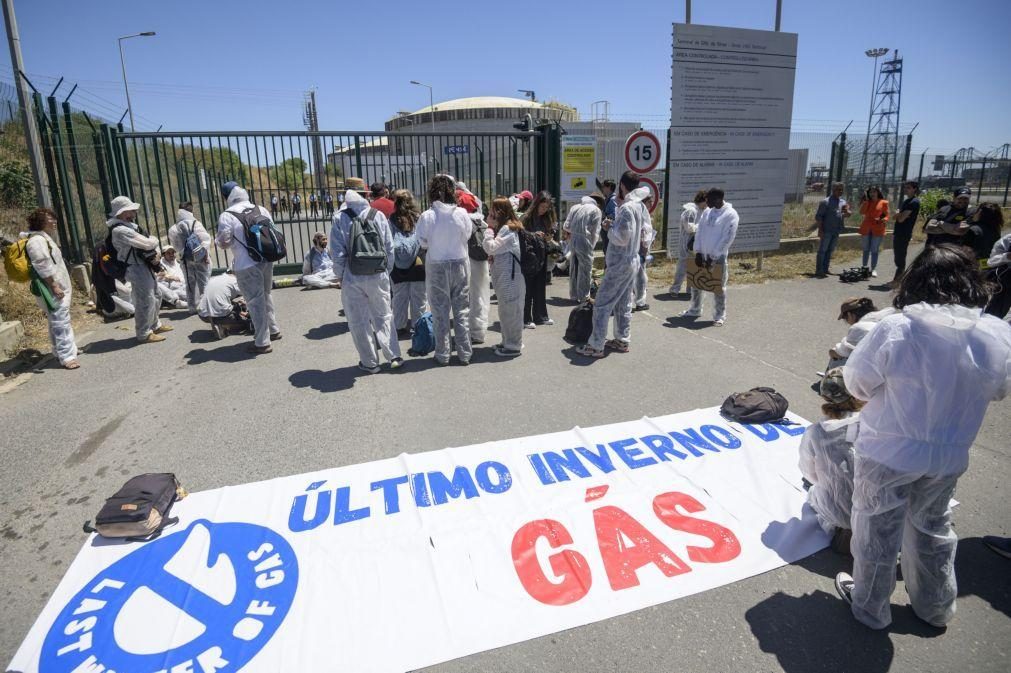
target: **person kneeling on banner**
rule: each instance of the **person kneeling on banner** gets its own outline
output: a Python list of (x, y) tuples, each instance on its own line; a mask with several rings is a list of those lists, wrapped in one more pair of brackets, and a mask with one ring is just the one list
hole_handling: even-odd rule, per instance
[(331, 234), (331, 246), (334, 262), (334, 269), (342, 294), (342, 300), (352, 338), (359, 355), (358, 368), (370, 374), (380, 372), (377, 344), (393, 370), (403, 366), (399, 343), (393, 332), (390, 273), (394, 262), (392, 234), (386, 216), (352, 189), (345, 192), (345, 206), (334, 218)]
[[(594, 358), (604, 358), (604, 348), (623, 353), (629, 352), (630, 330), (634, 287), (639, 265), (639, 253), (643, 230), (651, 216), (642, 201), (650, 195), (649, 187), (638, 187), (639, 175), (629, 170), (622, 175), (619, 184), (619, 196), (623, 201), (617, 212), (614, 222), (608, 227), (609, 237), (608, 249), (605, 256), (607, 269), (597, 295), (593, 310), (593, 330), (589, 341), (576, 352), (582, 355)], [(615, 338), (605, 343), (609, 324), (613, 315)]]
[(242, 299), (238, 281), (234, 274), (229, 270), (222, 274), (211, 278), (205, 287), (205, 291), (197, 308), (197, 315), (205, 322), (210, 324), (216, 336), (219, 340), (233, 333), (253, 333), (253, 327), (245, 301)]
[[(739, 217), (731, 203), (724, 201), (724, 190), (717, 188), (707, 190), (706, 201), (708, 207), (699, 218), (694, 244), (696, 265), (701, 266), (715, 264), (722, 264), (721, 292), (714, 294), (714, 325), (721, 326), (725, 323), (726, 315), (727, 287), (729, 279), (729, 266), (728, 255), (737, 233)], [(702, 316), (704, 292), (695, 288), (691, 288), (691, 307), (679, 315), (682, 317), (698, 317)]]
[(324, 288), (335, 288), (339, 287), (338, 279), (334, 271), (334, 264), (328, 248), (328, 238), (323, 232), (315, 232), (312, 241), (312, 246), (304, 258), (302, 269), (302, 282), (304, 286), (311, 289)]
[(799, 465), (802, 475), (810, 484), (807, 500), (815, 512), (819, 525), (828, 533), (833, 535), (832, 548), (839, 553), (849, 555), (851, 532), (851, 514), (853, 487), (854, 444), (859, 428), (859, 411), (863, 403), (852, 396), (846, 388), (842, 368), (837, 367), (828, 371), (820, 384), (820, 395), (826, 401), (822, 406), (824, 418), (806, 429), (799, 448)]
[(846, 387), (857, 398), (866, 401), (855, 446), (854, 487), (852, 512), (854, 575), (838, 574), (835, 587), (859, 622), (878, 630), (891, 624), (890, 599), (896, 584), (896, 562), (900, 549), (903, 576), (914, 614), (934, 627), (943, 627), (955, 616), (956, 583), (954, 567), (957, 538), (951, 524), (950, 502), (960, 476), (968, 468), (969, 450), (981, 426), (989, 402), (1005, 398), (1011, 386), (1011, 331), (1005, 323), (981, 311), (991, 290), (980, 275), (973, 253), (958, 245), (928, 246), (913, 262), (902, 279), (892, 305), (901, 312), (884, 318), (856, 348), (843, 370)]

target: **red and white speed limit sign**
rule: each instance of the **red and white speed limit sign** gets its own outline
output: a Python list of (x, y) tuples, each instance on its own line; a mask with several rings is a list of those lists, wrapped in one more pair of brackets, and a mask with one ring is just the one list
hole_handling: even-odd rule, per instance
[(641, 174), (649, 172), (656, 168), (660, 160), (660, 143), (655, 135), (645, 130), (640, 130), (631, 135), (626, 142), (624, 153), (625, 163), (629, 169)]
[(652, 197), (647, 207), (649, 212), (653, 213), (659, 203), (660, 195), (658, 185), (652, 180), (645, 177), (641, 177), (639, 187), (645, 185), (650, 187)]

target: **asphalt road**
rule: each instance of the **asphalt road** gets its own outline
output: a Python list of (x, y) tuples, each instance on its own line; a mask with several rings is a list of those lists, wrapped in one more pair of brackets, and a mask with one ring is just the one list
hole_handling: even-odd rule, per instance
[[(215, 342), (203, 324), (181, 312), (165, 314), (176, 328), (161, 345), (134, 346), (131, 322), (106, 325), (90, 336), (77, 373), (45, 368), (0, 397), (3, 425), (0, 509), (3, 618), (0, 622), (0, 653), (7, 662), (84, 541), (81, 525), (130, 474), (174, 470), (195, 491), (451, 446), (660, 415), (719, 404), (728, 393), (762, 384), (785, 393), (793, 410), (810, 419), (818, 418), (819, 400), (810, 386), (845, 327), (834, 319), (842, 298), (863, 291), (884, 303), (888, 289), (846, 286), (833, 279), (778, 282), (731, 289), (726, 327), (671, 320), (687, 303), (656, 295), (648, 312), (634, 314), (632, 352), (588, 363), (561, 340), (569, 308), (556, 301), (549, 307), (558, 325), (526, 332), (524, 356), (501, 362), (485, 346), (470, 367), (435, 368), (430, 359), (412, 360), (401, 373), (358, 377), (354, 349), (343, 318), (338, 319), (339, 291), (284, 289), (274, 294), (284, 335), (272, 354), (251, 360), (242, 337)], [(1011, 476), (1011, 401), (990, 407), (957, 493), (959, 615), (943, 634), (915, 620), (901, 582), (893, 598), (894, 625), (889, 632), (872, 632), (854, 622), (833, 591), (832, 577), (850, 563), (828, 550), (778, 570), (680, 600), (437, 666), (431, 671), (790, 671), (1006, 671), (1011, 669), (1011, 563), (982, 546), (983, 534), (1011, 534), (1006, 484)], [(556, 279), (548, 294), (564, 295), (566, 279)], [(493, 412), (505, 401), (516, 409), (508, 418)]]

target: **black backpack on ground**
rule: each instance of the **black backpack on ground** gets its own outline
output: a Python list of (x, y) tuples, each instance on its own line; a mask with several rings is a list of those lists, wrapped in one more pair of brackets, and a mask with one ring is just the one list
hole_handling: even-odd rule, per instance
[(385, 243), (376, 220), (377, 209), (369, 208), (365, 215), (357, 215), (352, 218), (352, 225), (350, 231), (350, 242), (348, 254), (350, 272), (355, 275), (373, 275), (386, 272), (388, 262)]
[(287, 256), (285, 236), (275, 225), (269, 216), (263, 213), (258, 206), (253, 205), (239, 213), (228, 211), (240, 221), (243, 227), (245, 242), (244, 246), (253, 260), (257, 262), (278, 262)]
[(571, 310), (566, 330), (564, 334), (564, 340), (570, 344), (579, 345), (587, 343), (592, 333), (593, 312), (594, 300), (586, 300)]
[(545, 262), (546, 249), (543, 240), (534, 234), (524, 229), (518, 229), (517, 233), (519, 240), (519, 245), (521, 253), (519, 259), (520, 268), (525, 278), (529, 278), (537, 275)]
[(757, 387), (745, 392), (732, 394), (723, 403), (721, 407), (721, 413), (731, 420), (748, 424), (777, 422), (783, 419), (788, 409), (788, 402), (785, 397), (773, 389), (766, 387)]
[(86, 532), (96, 532), (104, 537), (137, 540), (149, 540), (158, 537), (166, 526), (176, 523), (177, 519), (168, 517), (175, 500), (184, 498), (186, 494), (173, 473), (151, 473), (137, 476), (127, 481), (112, 497), (108, 498), (96, 517), (94, 528), (86, 522), (84, 528)]

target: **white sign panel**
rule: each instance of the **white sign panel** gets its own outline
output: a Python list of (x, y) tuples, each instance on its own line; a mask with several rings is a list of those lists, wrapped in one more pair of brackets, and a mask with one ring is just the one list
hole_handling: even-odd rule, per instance
[[(784, 199), (787, 190), (788, 150), (792, 116), (797, 34), (674, 23), (670, 154), (668, 164), (671, 203), (679, 205), (691, 201), (697, 190), (720, 186), (741, 217), (733, 252), (778, 249)], [(678, 249), (680, 208), (668, 208), (669, 248)]]
[(828, 542), (806, 504), (798, 466), (798, 447), (805, 423), (745, 426), (726, 421), (714, 408), (631, 422), (441, 450), (193, 494), (174, 507), (180, 523), (150, 543), (119, 543), (93, 537), (84, 545), (9, 666), (23, 673), (118, 672), (122, 673), (350, 671), (399, 673), (593, 622), (710, 589), (779, 567), (823, 548)]
[(597, 138), (593, 135), (563, 135), (561, 142), (562, 163), (561, 180), (561, 200), (577, 202), (583, 197), (590, 194), (595, 189), (596, 155)]

